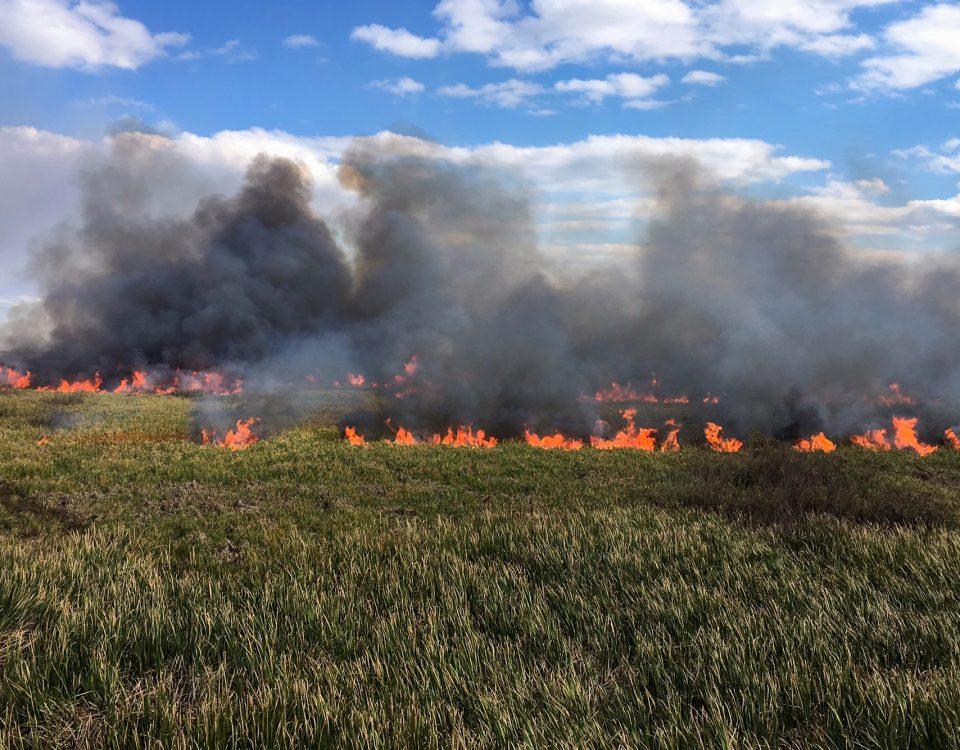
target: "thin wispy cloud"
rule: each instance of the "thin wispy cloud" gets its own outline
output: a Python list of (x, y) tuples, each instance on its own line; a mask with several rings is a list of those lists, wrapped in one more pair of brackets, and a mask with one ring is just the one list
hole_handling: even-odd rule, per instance
[(685, 74), (681, 80), (683, 84), (713, 87), (717, 86), (727, 81), (726, 77), (714, 72), (701, 70), (692, 70)]
[(319, 42), (313, 35), (302, 34), (295, 34), (285, 38), (281, 43), (285, 48), (296, 49), (315, 47), (321, 46)]
[(382, 90), (399, 97), (404, 97), (421, 93), (426, 89), (424, 84), (409, 77), (403, 77), (396, 79), (385, 79), (372, 81), (369, 85), (373, 88)]

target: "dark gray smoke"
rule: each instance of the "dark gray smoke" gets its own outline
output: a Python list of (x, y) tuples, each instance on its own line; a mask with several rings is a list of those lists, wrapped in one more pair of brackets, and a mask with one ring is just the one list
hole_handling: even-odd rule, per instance
[(244, 186), (234, 198), (212, 196), (201, 201), (189, 219), (154, 218), (138, 210), (144, 184), (112, 161), (85, 176), (82, 226), (76, 231), (63, 231), (34, 258), (34, 268), (42, 287), (42, 316), (51, 322), (49, 337), (38, 346), (28, 341), (16, 342), (14, 359), (28, 363), (40, 376), (57, 377), (99, 371), (108, 376), (128, 372), (131, 367), (151, 365), (198, 369), (259, 360), (276, 350), (288, 336), (314, 331), (337, 322), (348, 305), (351, 281), (348, 263), (325, 223), (315, 217), (309, 206), (310, 186), (295, 165), (260, 157), (250, 166)]
[(842, 433), (869, 426), (883, 415), (876, 398), (894, 381), (920, 402), (915, 410), (933, 430), (956, 421), (960, 390), (960, 266), (954, 256), (917, 263), (868, 261), (846, 248), (829, 222), (806, 208), (745, 199), (722, 189), (686, 162), (637, 163), (632, 168), (659, 186), (658, 207), (636, 259), (636, 274), (600, 268), (578, 278), (559, 277), (537, 247), (524, 186), (504, 173), (452, 163), (426, 144), (418, 155), (360, 141), (342, 158), (340, 181), (358, 196), (358, 207), (341, 218), (337, 235), (311, 209), (306, 172), (288, 160), (257, 158), (237, 196), (205, 198), (187, 220), (131, 212), (117, 176), (129, 174), (110, 162), (87, 174), (83, 226), (61, 234), (39, 253), (35, 267), (43, 289), (42, 314), (50, 323), (50, 336), (40, 343), (20, 333), (6, 359), (52, 377), (93, 372), (119, 377), (134, 366), (242, 369), (251, 392), (288, 393), (307, 376), (333, 380), (351, 370), (387, 387), (373, 422), (390, 417), (410, 426), (434, 429), (471, 422), (501, 436), (515, 434), (525, 427), (589, 433), (598, 415), (595, 402), (582, 398), (616, 381), (643, 384), (655, 373), (672, 394), (687, 394), (696, 407), (708, 393), (721, 398), (709, 411), (734, 431), (761, 430), (788, 438), (821, 429)]

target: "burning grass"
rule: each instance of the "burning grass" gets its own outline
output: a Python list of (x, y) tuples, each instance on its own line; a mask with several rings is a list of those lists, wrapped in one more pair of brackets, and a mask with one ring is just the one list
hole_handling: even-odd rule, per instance
[[(356, 450), (335, 429), (336, 411), (297, 429), (273, 432), (243, 452), (212, 449), (191, 438), (191, 398), (23, 392), (0, 394), (0, 747), (257, 746), (585, 745), (654, 747), (942, 747), (954, 745), (960, 716), (960, 496), (960, 452), (871, 451), (841, 443), (831, 452), (802, 452), (783, 442), (747, 441), (736, 454), (685, 445), (680, 452), (628, 450), (545, 450), (513, 440), (487, 450), (397, 447), (378, 440)], [(144, 438), (110, 442), (109, 434)]]

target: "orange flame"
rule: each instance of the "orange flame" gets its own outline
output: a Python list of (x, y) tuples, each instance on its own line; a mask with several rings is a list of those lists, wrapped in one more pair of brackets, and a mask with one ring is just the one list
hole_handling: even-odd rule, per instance
[(901, 450), (909, 449), (914, 451), (920, 456), (925, 456), (937, 450), (937, 446), (921, 443), (916, 432), (917, 418), (896, 417), (892, 418), (894, 433), (892, 439), (887, 439), (887, 431), (883, 429), (870, 430), (862, 435), (853, 436), (851, 440), (854, 444), (873, 450), (890, 450), (894, 448)]
[(11, 368), (0, 368), (0, 385), (4, 385), (16, 389), (25, 389), (29, 388), (32, 374), (28, 371), (23, 373)]
[(864, 448), (877, 451), (886, 451), (891, 450), (891, 445), (887, 442), (886, 429), (872, 429), (861, 435), (855, 435), (851, 437), (852, 443)]
[(40, 388), (37, 390), (46, 391), (54, 391), (64, 393), (91, 392), (100, 392), (102, 384), (102, 378), (98, 372), (92, 379), (71, 381), (63, 378), (57, 388), (48, 387)]
[(464, 427), (460, 426), (455, 433), (452, 428), (448, 428), (447, 433), (443, 436), (436, 434), (432, 435), (431, 443), (437, 445), (445, 445), (457, 447), (479, 447), (488, 448), (496, 446), (498, 442), (497, 438), (491, 436), (487, 436), (484, 430), (480, 429), (474, 432), (471, 426)]
[(558, 431), (552, 435), (539, 436), (536, 434), (525, 430), (525, 442), (529, 445), (540, 448), (549, 449), (578, 450), (583, 447), (583, 441), (571, 438), (568, 438)]
[(802, 452), (822, 452), (827, 453), (832, 452), (836, 449), (836, 445), (822, 432), (805, 439), (799, 440), (795, 445), (796, 450)]
[(238, 451), (248, 448), (258, 442), (258, 438), (250, 428), (260, 420), (252, 417), (245, 420), (238, 420), (235, 429), (227, 431), (222, 439), (218, 439), (215, 432), (204, 430), (201, 432), (203, 445), (221, 445), (228, 448), (232, 451)]
[(360, 374), (347, 373), (347, 381), (350, 386), (359, 388), (364, 386), (366, 380), (364, 375)]
[(214, 371), (194, 371), (184, 372), (177, 369), (171, 386), (165, 389), (156, 389), (157, 393), (169, 394), (178, 391), (200, 392), (215, 395), (236, 395), (242, 393), (243, 387), (243, 381), (238, 379), (231, 382), (221, 373)]
[(674, 429), (669, 430), (661, 445), (660, 450), (662, 452), (677, 452), (680, 450), (679, 437), (679, 432), (680, 430), (675, 421), (672, 419), (667, 421), (667, 425)]
[(946, 438), (951, 447), (955, 450), (960, 450), (960, 436), (952, 429), (946, 429), (945, 434)]
[[(673, 397), (660, 397), (650, 392), (640, 393), (629, 384), (623, 385), (614, 380), (608, 388), (597, 391), (592, 398), (595, 402), (608, 402), (612, 403), (637, 402), (660, 404), (689, 404), (689, 398), (684, 395)], [(659, 385), (655, 377), (651, 382), (652, 387)], [(589, 400), (590, 397), (581, 397), (582, 400)]]
[(900, 450), (911, 449), (921, 456), (925, 456), (937, 450), (937, 446), (926, 444), (919, 442), (916, 432), (917, 418), (907, 418), (893, 417), (894, 437), (894, 446)]
[(355, 427), (345, 427), (345, 438), (351, 446), (363, 446), (366, 442), (363, 436), (358, 434)]
[(411, 432), (403, 427), (399, 427), (393, 440), (388, 442), (390, 442), (395, 445), (404, 445), (408, 446), (417, 444), (417, 440)]
[(728, 453), (736, 453), (741, 449), (743, 442), (735, 438), (725, 438), (721, 436), (722, 430), (721, 426), (711, 422), (708, 422), (705, 429), (705, 436), (709, 445), (714, 451)]
[(119, 385), (114, 389), (114, 393), (124, 394), (145, 392), (151, 390), (151, 387), (145, 372), (141, 371), (133, 371), (132, 380), (122, 379)]
[(898, 383), (894, 382), (887, 387), (890, 392), (890, 396), (882, 396), (878, 399), (881, 404), (886, 406), (905, 405), (915, 405), (914, 399), (902, 393), (901, 387)]
[(595, 392), (593, 399), (598, 402), (621, 402), (638, 401), (643, 399), (643, 395), (634, 390), (629, 384), (622, 385), (614, 380), (608, 388)]
[(655, 447), (655, 437), (657, 430), (649, 428), (636, 428), (634, 422), (636, 414), (636, 409), (630, 408), (620, 412), (627, 423), (624, 429), (620, 431), (611, 439), (606, 439), (595, 436), (591, 436), (591, 443), (595, 448), (603, 450), (621, 448), (627, 448), (645, 451), (653, 451)]

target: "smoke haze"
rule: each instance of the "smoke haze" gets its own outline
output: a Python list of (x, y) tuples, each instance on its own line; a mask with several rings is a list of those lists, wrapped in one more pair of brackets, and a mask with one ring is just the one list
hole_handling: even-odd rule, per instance
[(118, 378), (137, 366), (242, 371), (249, 392), (296, 400), (289, 386), (309, 376), (332, 381), (351, 371), (388, 386), (380, 411), (369, 418), (432, 429), (472, 423), (505, 437), (529, 428), (588, 434), (598, 418), (596, 402), (582, 398), (614, 382), (644, 384), (654, 375), (671, 394), (687, 394), (695, 405), (708, 393), (721, 397), (712, 410), (732, 429), (792, 437), (822, 429), (846, 433), (882, 419), (875, 397), (895, 381), (920, 402), (917, 412), (932, 430), (955, 422), (960, 395), (960, 266), (954, 256), (931, 257), (922, 264), (869, 260), (848, 248), (829, 222), (807, 208), (744, 198), (728, 192), (692, 162), (637, 160), (628, 166), (640, 183), (657, 187), (657, 206), (629, 272), (601, 267), (576, 277), (558, 274), (537, 246), (528, 192), (513, 175), (441, 159), (425, 141), (416, 152), (360, 140), (341, 159), (340, 182), (357, 196), (357, 205), (329, 224), (311, 208), (307, 171), (291, 161), (260, 156), (250, 166), (243, 188), (233, 197), (207, 196), (185, 218), (143, 209), (159, 194), (175, 194), (179, 170), (150, 170), (146, 140), (126, 135), (125, 145), (85, 174), (82, 224), (60, 229), (35, 256), (34, 269), (43, 299), (8, 325), (9, 352), (2, 357), (47, 379), (98, 372)]

